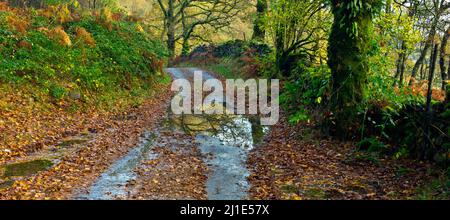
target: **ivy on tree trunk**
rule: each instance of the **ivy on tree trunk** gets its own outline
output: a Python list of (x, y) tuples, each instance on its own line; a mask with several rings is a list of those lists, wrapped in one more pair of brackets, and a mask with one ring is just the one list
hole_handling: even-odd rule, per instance
[(258, 0), (256, 5), (257, 13), (255, 21), (253, 31), (254, 29), (253, 38), (254, 40), (258, 40), (263, 41), (265, 37), (265, 29), (263, 26), (263, 18), (266, 12), (268, 7), (268, 3), (267, 0)]
[(331, 111), (334, 115), (333, 128), (333, 132), (337, 135), (344, 138), (348, 136), (353, 128), (358, 108), (365, 96), (365, 89), (367, 81), (367, 74), (369, 70), (367, 55), (372, 28), (372, 19), (374, 15), (382, 7), (383, 0), (331, 0), (332, 10), (334, 17), (334, 21), (329, 40), (329, 58), (328, 63), (332, 73), (332, 82)]

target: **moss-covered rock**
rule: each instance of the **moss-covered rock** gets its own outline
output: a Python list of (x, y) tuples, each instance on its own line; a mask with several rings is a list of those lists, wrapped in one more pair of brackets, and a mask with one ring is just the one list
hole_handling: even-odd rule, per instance
[(34, 174), (40, 171), (43, 171), (49, 169), (53, 164), (51, 161), (47, 160), (33, 160), (35, 161), (30, 161), (21, 163), (11, 164), (4, 166), (4, 172), (3, 177), (10, 178), (8, 177), (25, 176), (29, 176)]

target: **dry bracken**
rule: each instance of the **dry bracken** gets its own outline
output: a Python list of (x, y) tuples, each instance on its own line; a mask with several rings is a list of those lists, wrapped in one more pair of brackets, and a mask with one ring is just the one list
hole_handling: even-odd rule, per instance
[(78, 43), (90, 46), (91, 47), (95, 47), (96, 43), (95, 39), (92, 37), (91, 33), (90, 33), (85, 29), (81, 27), (77, 27), (75, 31), (76, 32), (76, 36), (75, 41)]
[(48, 37), (54, 40), (59, 44), (63, 46), (71, 46), (72, 44), (71, 40), (68, 34), (64, 31), (63, 27), (59, 26), (53, 29), (48, 32)]

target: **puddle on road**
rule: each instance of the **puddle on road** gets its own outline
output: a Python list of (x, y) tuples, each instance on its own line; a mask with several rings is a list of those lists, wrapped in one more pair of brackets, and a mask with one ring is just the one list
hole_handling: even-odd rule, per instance
[(0, 189), (6, 188), (12, 186), (17, 179), (21, 179), (38, 173), (49, 169), (53, 166), (53, 162), (49, 160), (43, 159), (39, 159), (37, 160), (28, 161), (24, 162), (20, 162), (6, 165), (0, 167)]
[(36, 160), (32, 161), (24, 162), (21, 163), (11, 164), (4, 166), (4, 170), (3, 177), (8, 177), (6, 178), (14, 177), (29, 176), (39, 172), (39, 171), (43, 171), (49, 169), (53, 164), (51, 161), (47, 160)]
[(39, 160), (34, 160), (22, 162), (19, 162), (2, 166), (0, 168), (0, 189), (7, 188), (12, 186), (16, 180), (25, 178), (49, 169), (53, 166), (53, 162), (49, 160), (43, 159), (37, 159)]
[(248, 199), (248, 191), (250, 187), (247, 179), (250, 174), (246, 166), (247, 157), (249, 152), (257, 144), (262, 141), (264, 134), (269, 130), (265, 127), (260, 126), (259, 120), (242, 116), (218, 115), (184, 115), (180, 116), (171, 116), (172, 125), (185, 132), (196, 135), (196, 142), (204, 157), (210, 171), (208, 175), (207, 186), (208, 199), (213, 200), (241, 200)]
[(254, 127), (249, 119), (243, 116), (237, 116), (233, 121), (226, 124), (216, 133), (204, 133), (197, 135), (197, 141), (203, 154), (210, 155), (212, 157), (207, 157), (206, 161), (210, 168), (210, 173), (208, 177), (207, 185), (208, 199), (213, 200), (239, 200), (248, 199), (248, 191), (250, 187), (248, 180), (250, 174), (246, 166), (246, 163), (249, 152), (257, 142), (262, 140), (257, 136), (265, 131), (261, 126), (259, 131), (253, 131)]
[[(210, 171), (208, 175), (207, 186), (208, 199), (213, 200), (239, 200), (248, 199), (248, 191), (250, 187), (248, 180), (249, 172), (246, 165), (248, 154), (254, 147), (257, 144), (263, 141), (264, 135), (268, 132), (268, 128), (260, 125), (259, 117), (253, 116), (239, 116), (224, 114), (226, 115), (192, 115), (170, 116), (172, 123), (181, 130), (188, 133), (196, 135), (196, 142), (205, 158), (205, 162), (208, 166)], [(197, 68), (173, 69), (166, 69), (175, 78), (188, 78), (193, 75), (195, 71), (202, 71)], [(203, 80), (214, 78), (213, 75), (203, 71)], [(223, 97), (214, 97), (217, 103), (224, 105)]]
[[(257, 144), (262, 141), (269, 128), (261, 126), (259, 120), (255, 117), (227, 115), (174, 115), (169, 113), (163, 126), (159, 127), (153, 135), (147, 132), (141, 144), (131, 151), (121, 159), (116, 162), (105, 172), (100, 177), (91, 187), (89, 193), (77, 197), (76, 199), (101, 200), (118, 199), (126, 199), (128, 195), (126, 187), (131, 180), (135, 180), (137, 176), (134, 170), (143, 161), (155, 159), (157, 156), (152, 150), (155, 145), (157, 145), (159, 135), (158, 130), (167, 129), (172, 132), (186, 132), (184, 133), (195, 135), (196, 143), (205, 158), (204, 160), (209, 168), (208, 178), (206, 187), (209, 200), (241, 200), (248, 199), (248, 191), (250, 187), (248, 180), (249, 172), (246, 166), (246, 163), (249, 151)], [(193, 68), (182, 71), (179, 69), (166, 69), (175, 78), (187, 78), (186, 72), (191, 74), (198, 69)], [(210, 74), (204, 73), (204, 78), (213, 78)]]
[(31, 154), (29, 156), (21, 158), (11, 163), (0, 166), (0, 189), (11, 187), (15, 181), (23, 179), (37, 174), (43, 171), (49, 170), (51, 168), (55, 165), (59, 163), (64, 156), (70, 155), (84, 146), (88, 142), (93, 138), (93, 134), (83, 134), (83, 135), (71, 137), (66, 138), (57, 144), (45, 147), (41, 150)]

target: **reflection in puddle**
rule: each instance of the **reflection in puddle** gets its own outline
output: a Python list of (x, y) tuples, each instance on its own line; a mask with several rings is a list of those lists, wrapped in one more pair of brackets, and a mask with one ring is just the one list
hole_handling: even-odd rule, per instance
[[(204, 161), (208, 164), (209, 169), (207, 187), (208, 199), (215, 200), (237, 200), (248, 199), (249, 184), (247, 179), (249, 175), (246, 165), (248, 154), (251, 149), (262, 141), (264, 136), (267, 132), (269, 128), (261, 126), (258, 118), (254, 117), (227, 115), (171, 115), (169, 110), (169, 116), (165, 125), (157, 129), (153, 136), (146, 135), (143, 142), (124, 157), (116, 162), (104, 173), (100, 177), (91, 188), (89, 194), (77, 197), (80, 199), (106, 199), (127, 198), (126, 186), (129, 181), (135, 179), (136, 175), (133, 171), (142, 161), (147, 160), (157, 156), (152, 151), (153, 147), (158, 145), (158, 140), (161, 135), (157, 130), (167, 129), (171, 132), (181, 131), (187, 134), (195, 135), (197, 144), (202, 153), (205, 157)], [(176, 79), (186, 78), (198, 69), (192, 69), (182, 70), (173, 68), (165, 70)], [(210, 74), (203, 72), (204, 79), (213, 78)]]
[[(228, 115), (187, 115), (175, 116), (173, 115), (169, 118), (173, 126), (187, 133), (196, 135), (196, 141), (201, 151), (206, 157), (205, 161), (209, 167), (209, 171), (207, 185), (208, 198), (214, 200), (236, 200), (247, 199), (249, 184), (247, 179), (249, 175), (246, 164), (249, 151), (257, 144), (261, 142), (268, 128), (262, 126), (257, 117), (252, 117)], [(175, 68), (170, 68), (165, 70), (172, 75), (175, 79), (188, 79), (196, 72), (202, 70), (195, 68), (179, 69)], [(203, 79), (214, 79), (213, 74), (203, 71)], [(224, 105), (223, 97), (209, 97)]]
[(247, 157), (249, 152), (255, 145), (262, 141), (264, 135), (267, 131), (267, 128), (263, 127), (256, 118), (249, 118), (242, 116), (220, 115), (184, 115), (180, 116), (171, 116), (171, 122), (175, 127), (188, 133), (196, 135), (196, 141), (203, 155), (205, 155), (205, 161), (209, 167), (209, 171), (207, 185), (208, 199), (213, 200), (238, 200), (247, 199), (248, 190), (250, 186), (247, 179), (249, 175), (246, 165)]

